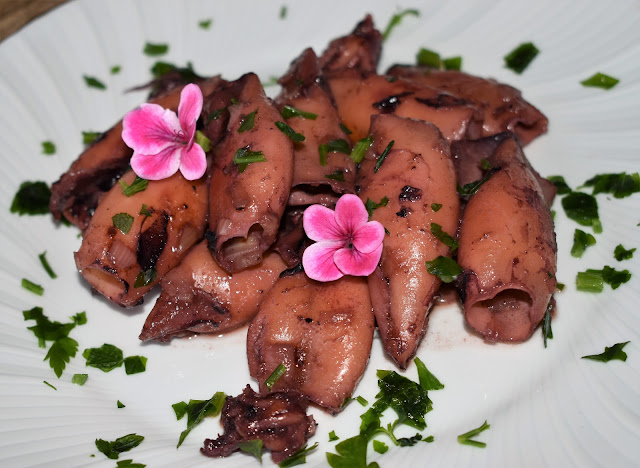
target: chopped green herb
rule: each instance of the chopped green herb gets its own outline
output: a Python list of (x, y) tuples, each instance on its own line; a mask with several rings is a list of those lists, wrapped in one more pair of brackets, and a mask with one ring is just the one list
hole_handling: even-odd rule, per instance
[(143, 215), (147, 217), (148, 217), (152, 216), (152, 212), (148, 207), (146, 204), (142, 204), (142, 206), (139, 214)]
[(86, 85), (89, 87), (101, 90), (105, 90), (106, 89), (106, 85), (96, 78), (91, 76), (83, 75), (83, 79), (84, 79)]
[(101, 452), (110, 459), (118, 459), (120, 453), (126, 452), (138, 446), (144, 439), (144, 437), (133, 433), (118, 438), (113, 441), (107, 441), (103, 439), (96, 439), (95, 444), (99, 451)]
[(366, 460), (366, 456), (368, 441), (367, 436), (359, 435), (354, 437), (344, 440), (335, 446), (335, 450), (338, 454), (327, 452), (326, 457), (329, 464), (332, 468), (379, 468), (379, 466), (375, 461), (367, 465)]
[(280, 19), (285, 19), (287, 15), (287, 7), (286, 5), (282, 5), (280, 9), (279, 16)]
[(490, 428), (490, 426), (485, 419), (485, 422), (477, 428), (465, 433), (458, 436), (458, 443), (465, 445), (470, 445), (476, 447), (482, 448), (486, 447), (486, 443), (474, 440), (472, 438), (486, 430)]
[(146, 369), (147, 358), (143, 356), (129, 356), (124, 359), (125, 371), (127, 375), (130, 375), (144, 372)]
[(582, 359), (587, 359), (599, 361), (604, 362), (608, 362), (612, 360), (617, 360), (626, 361), (628, 355), (622, 350), (629, 342), (629, 341), (621, 343), (617, 343), (610, 347), (605, 347), (605, 351), (603, 353), (596, 355), (591, 355), (583, 356)]
[(443, 205), (438, 203), (432, 203), (431, 205), (431, 209), (435, 212), (437, 212), (441, 209)]
[(366, 152), (368, 148), (372, 145), (373, 141), (373, 137), (370, 135), (362, 139), (357, 142), (352, 151), (349, 157), (357, 164), (361, 163), (364, 158)]
[(328, 142), (328, 143), (319, 145), (320, 164), (325, 167), (327, 163), (326, 155), (330, 152), (340, 152), (348, 155), (351, 153), (351, 149), (349, 143), (343, 139), (336, 139)]
[[(208, 400), (190, 400), (189, 403), (181, 402), (173, 405), (178, 421), (187, 413), (187, 428), (181, 434), (177, 446), (179, 448), (193, 428), (197, 426), (205, 417), (210, 417), (217, 416), (221, 411), (227, 396), (222, 392), (217, 392)], [(180, 407), (180, 412), (175, 408)]]
[(571, 254), (573, 257), (580, 258), (583, 254), (586, 248), (592, 245), (596, 245), (596, 239), (592, 235), (585, 232), (579, 229), (575, 229), (574, 236), (573, 245), (571, 250)]
[(278, 80), (279, 80), (277, 76), (273, 76), (273, 75), (269, 77), (268, 81), (265, 81), (261, 82), (261, 83), (264, 88), (272, 86), (275, 86), (279, 84)]
[(431, 390), (439, 390), (444, 388), (444, 385), (427, 369), (425, 365), (420, 359), (416, 357), (413, 362), (416, 364), (420, 384), (423, 389), (428, 391)]
[(430, 274), (437, 276), (440, 280), (446, 283), (450, 283), (462, 272), (462, 268), (452, 259), (448, 257), (440, 256), (433, 260), (426, 262), (427, 270)]
[(317, 448), (319, 444), (317, 441), (315, 444), (309, 447), (306, 444), (303, 446), (288, 458), (281, 462), (278, 467), (283, 468), (300, 465), (306, 463), (306, 457), (309, 453)]
[(122, 192), (126, 197), (130, 197), (136, 193), (146, 190), (148, 184), (148, 180), (136, 176), (134, 180), (131, 185), (127, 184), (123, 179), (118, 180), (119, 185), (122, 187)]
[(302, 134), (297, 132), (287, 124), (281, 121), (276, 121), (275, 124), (278, 129), (294, 142), (300, 142), (305, 141), (305, 136)]
[(340, 439), (339, 438), (337, 435), (336, 435), (334, 430), (332, 430), (329, 434), (329, 442), (335, 441)]
[(387, 39), (394, 28), (398, 26), (405, 16), (411, 15), (417, 17), (421, 15), (417, 9), (405, 9), (393, 15), (390, 19), (382, 35), (383, 40)]
[(374, 174), (378, 171), (394, 144), (394, 140), (392, 140), (386, 147), (382, 154), (380, 156), (376, 161), (376, 163), (374, 169)]
[(576, 278), (576, 288), (578, 291), (587, 292), (599, 293), (603, 291), (604, 287), (604, 283), (602, 273), (597, 271), (593, 272), (588, 271), (582, 272), (578, 272)]
[(11, 213), (17, 213), (20, 215), (27, 214), (32, 215), (49, 214), (49, 203), (51, 195), (51, 191), (46, 183), (41, 181), (25, 181), (20, 186), (16, 194), (13, 199), (12, 204), (10, 209)]
[(628, 282), (630, 280), (631, 276), (630, 272), (627, 270), (618, 271), (613, 268), (608, 266), (604, 266), (602, 272), (604, 282), (610, 285), (614, 290), (618, 288), (621, 284)]
[(261, 162), (266, 162), (266, 159), (262, 151), (250, 151), (250, 146), (248, 145), (238, 149), (234, 155), (233, 161), (238, 167), (238, 172), (241, 173), (247, 168), (248, 164), (252, 163)]
[(343, 131), (345, 133), (348, 135), (351, 135), (352, 133), (352, 131), (342, 123), (339, 124), (340, 127)]
[(287, 370), (285, 366), (281, 362), (272, 373), (265, 381), (264, 383), (268, 390), (271, 390), (277, 381), (285, 374)]
[(209, 124), (212, 120), (217, 120), (222, 114), (224, 112), (228, 109), (227, 107), (223, 107), (223, 108), (213, 111), (209, 114), (205, 120), (205, 125)]
[(99, 138), (102, 134), (101, 132), (89, 131), (82, 131), (82, 140), (84, 145), (87, 146), (92, 144), (95, 140)]
[(46, 155), (51, 155), (55, 154), (56, 150), (56, 147), (54, 143), (50, 141), (46, 141), (42, 142), (42, 153)]
[(340, 170), (337, 170), (332, 173), (327, 175), (325, 175), (325, 178), (342, 182), (345, 180), (344, 177), (344, 172)]
[(462, 57), (461, 56), (457, 56), (449, 58), (441, 60), (443, 65), (446, 70), (453, 70), (460, 71), (461, 69), (462, 61)]
[(623, 198), (629, 196), (634, 193), (640, 192), (640, 177), (639, 173), (628, 174), (624, 173), (614, 173), (597, 175), (585, 182), (583, 186), (593, 187), (593, 195), (600, 193), (610, 193), (616, 198)]
[(372, 215), (374, 210), (381, 207), (387, 206), (389, 200), (388, 197), (384, 196), (380, 201), (379, 203), (376, 203), (372, 200), (368, 198), (367, 199), (365, 203), (365, 207), (369, 215), (370, 219)]
[(21, 283), (22, 288), (23, 288), (37, 295), (42, 296), (44, 292), (44, 288), (40, 285), (36, 284), (25, 278), (22, 278)]
[(357, 396), (355, 399), (358, 403), (365, 407), (368, 405), (368, 401), (363, 397), (361, 396)]
[(141, 271), (136, 277), (134, 284), (134, 288), (146, 287), (152, 283), (157, 279), (157, 271), (154, 267), (150, 269), (145, 271)]
[(198, 79), (198, 75), (194, 71), (191, 62), (187, 62), (186, 67), (179, 67), (176, 65), (171, 63), (160, 61), (156, 61), (153, 65), (150, 70), (153, 77), (156, 79), (160, 78), (169, 73), (173, 72), (177, 72), (181, 79), (191, 83), (196, 81)]
[(440, 68), (441, 63), (441, 59), (440, 54), (434, 51), (425, 48), (421, 48), (418, 53), (416, 57), (417, 64), (421, 66), (425, 66), (435, 68)]
[(254, 456), (262, 463), (262, 455), (263, 443), (261, 439), (254, 439), (252, 440), (242, 441), (237, 443), (237, 447), (243, 452), (250, 454)]
[(571, 193), (571, 189), (566, 182), (563, 176), (550, 176), (546, 178), (550, 182), (556, 187), (558, 195), (562, 195), (566, 194)]
[(119, 65), (115, 65), (110, 68), (110, 73), (113, 75), (120, 73), (121, 69), (121, 66)]
[(317, 118), (317, 114), (300, 110), (288, 105), (285, 105), (281, 112), (282, 117), (286, 120), (287, 119), (295, 117), (300, 117), (306, 119), (314, 120)]
[(455, 239), (449, 234), (443, 231), (441, 226), (435, 223), (431, 223), (430, 229), (432, 234), (441, 242), (451, 248), (452, 253), (458, 248), (458, 243), (456, 239)]
[(236, 105), (240, 102), (235, 98), (234, 97), (230, 98), (231, 105)]
[(57, 388), (48, 382), (47, 381), (43, 381), (43, 383), (55, 390), (57, 391)]
[(501, 168), (491, 168), (487, 173), (482, 179), (466, 184), (462, 188), (457, 184), (457, 190), (460, 196), (464, 197), (468, 197), (476, 193), (482, 185), (490, 179), (492, 175)]
[(238, 129), (238, 133), (242, 133), (246, 131), (250, 130), (254, 128), (255, 118), (258, 108), (256, 108), (256, 110), (246, 115), (242, 118)]
[(125, 235), (127, 235), (133, 225), (134, 219), (132, 216), (126, 213), (118, 213), (112, 217), (113, 225), (118, 229)]
[(619, 245), (615, 247), (614, 253), (614, 257), (617, 261), (621, 261), (630, 259), (633, 257), (633, 253), (637, 250), (634, 248), (628, 250), (623, 247), (621, 243)]
[(126, 407), (126, 405), (125, 405), (119, 400), (117, 400), (117, 408), (121, 409)]
[(72, 383), (77, 385), (82, 386), (85, 384), (88, 379), (88, 374), (74, 374), (71, 381)]
[(540, 52), (533, 43), (529, 42), (520, 45), (510, 53), (504, 57), (506, 67), (519, 74), (521, 74), (530, 64), (538, 54)]
[(124, 359), (122, 350), (113, 345), (104, 343), (100, 348), (88, 348), (84, 350), (82, 355), (86, 360), (86, 366), (95, 367), (105, 372), (109, 372), (118, 367), (122, 366)]
[(212, 23), (212, 19), (211, 18), (207, 18), (209, 19), (199, 21), (198, 24), (198, 25), (201, 29), (208, 30), (210, 27)]
[(169, 48), (168, 44), (157, 43), (153, 43), (147, 42), (144, 47), (143, 52), (145, 55), (152, 56), (158, 56), (166, 54), (168, 52)]
[(556, 285), (556, 289), (559, 291), (563, 291), (565, 287), (565, 284), (563, 283), (557, 282)]
[(397, 445), (403, 447), (412, 446), (416, 444), (418, 442), (422, 440), (422, 435), (418, 433), (416, 433), (413, 437), (407, 438), (398, 438), (397, 441)]
[(615, 78), (605, 74), (598, 72), (593, 75), (589, 78), (581, 82), (582, 85), (586, 87), (596, 87), (608, 90), (612, 88), (618, 84), (619, 80)]
[(427, 437), (422, 439), (423, 442), (430, 443), (434, 442), (435, 439), (433, 435)]
[(374, 440), (373, 443), (373, 449), (378, 453), (383, 454), (387, 452), (389, 448), (384, 442), (378, 440)]
[(209, 152), (211, 148), (211, 142), (205, 135), (202, 131), (198, 130), (197, 129), (195, 136), (195, 141), (202, 149), (205, 153)]
[(554, 303), (550, 302), (547, 307), (542, 323), (542, 330), (544, 347), (547, 348), (547, 339), (553, 339), (553, 334), (551, 324), (552, 319), (551, 312)]
[(562, 199), (562, 205), (567, 217), (575, 221), (579, 224), (585, 226), (592, 226), (596, 234), (603, 231), (599, 219), (597, 200), (591, 195), (580, 192), (571, 192)]
[(491, 169), (492, 167), (491, 163), (486, 159), (484, 158), (482, 158), (480, 162), (480, 168), (484, 171)]
[(86, 312), (83, 311), (72, 316), (71, 318), (74, 324), (79, 325), (83, 325), (87, 323), (87, 321)]
[(117, 461), (117, 465), (116, 468), (144, 468), (147, 466), (144, 464), (138, 463), (134, 463), (132, 459), (129, 459), (125, 460)]

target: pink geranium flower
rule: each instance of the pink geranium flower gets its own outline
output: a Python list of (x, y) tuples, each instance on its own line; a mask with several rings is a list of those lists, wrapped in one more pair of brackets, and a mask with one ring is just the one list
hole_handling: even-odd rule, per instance
[(367, 276), (375, 270), (382, 253), (382, 244), (385, 233), (382, 224), (376, 221), (368, 222), (368, 213), (363, 203), (357, 195), (346, 194), (337, 201), (335, 211), (320, 205), (313, 205), (306, 209), (303, 216), (303, 226), (308, 237), (316, 242), (304, 251), (302, 262), (305, 272), (309, 278), (320, 281), (333, 281), (345, 275)]
[(122, 139), (134, 151), (131, 161), (131, 167), (139, 177), (150, 180), (159, 180), (169, 177), (179, 170), (187, 180), (199, 179), (206, 172), (206, 156), (201, 146), (195, 142), (196, 124), (202, 110), (203, 98), (200, 88), (194, 84), (189, 84), (182, 90), (177, 114), (156, 104), (146, 103), (126, 115), (123, 121)]

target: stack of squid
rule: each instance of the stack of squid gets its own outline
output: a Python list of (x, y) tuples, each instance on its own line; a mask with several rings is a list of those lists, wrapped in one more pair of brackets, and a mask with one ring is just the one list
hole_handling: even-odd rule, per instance
[[(425, 334), (429, 313), (442, 281), (427, 271), (424, 263), (440, 256), (454, 257), (463, 270), (456, 280), (466, 322), (488, 341), (518, 342), (527, 339), (542, 320), (555, 288), (556, 245), (549, 205), (554, 195), (553, 186), (537, 174), (525, 157), (521, 148), (547, 129), (547, 119), (510, 86), (461, 72), (413, 66), (393, 66), (384, 74), (376, 73), (383, 39), (368, 16), (349, 35), (333, 40), (319, 57), (310, 48), (302, 52), (279, 82), (283, 89), (274, 100), (267, 97), (256, 74), (249, 73), (234, 81), (194, 77), (205, 97), (199, 128), (211, 141), (206, 175), (198, 181), (186, 181), (179, 172), (165, 180), (149, 181), (147, 189), (127, 198), (117, 180), (132, 184), (136, 177), (129, 167), (130, 149), (122, 142), (120, 122), (90, 146), (52, 188), (51, 211), (83, 229), (83, 242), (75, 257), (79, 271), (95, 290), (122, 307), (136, 306), (157, 283), (163, 290), (145, 323), (139, 339), (162, 341), (190, 333), (221, 333), (248, 323), (247, 350), (250, 373), (258, 381), (261, 393), (295, 391), (332, 413), (339, 412), (365, 370), (377, 326), (385, 352), (401, 368), (406, 368)], [(389, 200), (373, 211), (370, 219), (379, 221), (386, 229), (381, 260), (370, 277), (346, 277), (325, 284), (307, 278), (300, 263), (302, 252), (309, 242), (301, 225), (305, 207), (318, 203), (332, 208), (342, 194), (356, 194), (363, 200)], [(176, 110), (183, 79), (168, 80), (151, 102)], [(286, 123), (306, 139), (292, 142), (275, 124), (284, 120), (282, 110), (291, 108), (305, 112), (289, 114)], [(238, 149), (262, 153), (266, 161), (240, 166), (232, 161)], [(349, 157), (352, 145), (369, 135), (372, 142), (359, 165)], [(125, 211), (135, 219), (127, 235), (114, 227), (112, 216)], [(457, 239), (459, 247), (454, 251), (431, 232), (433, 223)], [(485, 178), (486, 182), (472, 195), (461, 199), (456, 187)], [(265, 381), (281, 363), (286, 372), (268, 389)], [(254, 128), (239, 132), (243, 120), (254, 112)], [(344, 145), (327, 147), (321, 157), (319, 147), (340, 139)], [(143, 203), (148, 209), (145, 215), (138, 214)], [(376, 164), (384, 152), (384, 164)]]

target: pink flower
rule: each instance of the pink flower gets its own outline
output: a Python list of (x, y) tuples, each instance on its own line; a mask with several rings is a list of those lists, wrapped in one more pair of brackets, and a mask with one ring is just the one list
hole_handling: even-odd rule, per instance
[(303, 216), (303, 226), (308, 237), (316, 242), (304, 251), (302, 262), (305, 272), (309, 278), (320, 281), (333, 281), (345, 275), (367, 276), (375, 270), (382, 253), (382, 242), (385, 234), (383, 225), (376, 221), (368, 222), (368, 213), (363, 203), (358, 196), (348, 194), (342, 196), (337, 202), (335, 211), (320, 205), (313, 205), (306, 209)]
[(203, 98), (200, 88), (194, 84), (188, 84), (182, 91), (177, 114), (156, 104), (146, 103), (126, 115), (123, 121), (122, 139), (134, 151), (131, 161), (131, 167), (139, 177), (150, 180), (158, 180), (170, 177), (179, 170), (188, 181), (201, 178), (206, 171), (206, 156), (201, 146), (195, 142), (196, 124), (202, 110)]

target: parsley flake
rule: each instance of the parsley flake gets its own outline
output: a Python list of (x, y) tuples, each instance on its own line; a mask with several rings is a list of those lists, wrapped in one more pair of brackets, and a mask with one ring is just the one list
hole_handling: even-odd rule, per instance
[(383, 454), (387, 452), (389, 448), (384, 442), (378, 440), (374, 440), (373, 443), (373, 449), (378, 453)]
[(147, 358), (143, 356), (139, 356), (130, 356), (125, 358), (124, 361), (125, 371), (127, 375), (130, 375), (144, 372), (146, 369)]
[(547, 339), (553, 339), (553, 334), (551, 324), (552, 319), (551, 312), (553, 307), (553, 303), (551, 301), (548, 305), (544, 315), (541, 328), (542, 330), (544, 347), (547, 348)]
[(634, 248), (628, 250), (623, 247), (621, 243), (615, 247), (614, 253), (614, 257), (617, 261), (621, 261), (630, 259), (633, 257), (633, 253), (637, 250)]
[(469, 197), (477, 192), (483, 184), (487, 182), (495, 172), (496, 172), (501, 168), (491, 168), (487, 173), (482, 179), (466, 184), (463, 186), (457, 185), (457, 190), (460, 196), (465, 197)]
[(425, 365), (417, 356), (414, 360), (418, 372), (419, 382), (422, 388), (427, 391), (432, 390), (439, 390), (444, 388), (444, 385), (427, 369)]
[(147, 217), (148, 217), (152, 216), (152, 212), (146, 204), (142, 204), (141, 210), (140, 210), (139, 214), (143, 215)]
[(597, 200), (591, 195), (580, 192), (571, 192), (562, 199), (562, 206), (568, 218), (569, 218), (584, 226), (591, 226), (596, 234), (602, 232), (602, 227), (599, 218)]
[(616, 343), (610, 347), (606, 347), (603, 353), (595, 355), (591, 355), (583, 356), (582, 359), (587, 359), (599, 361), (604, 362), (608, 362), (612, 360), (617, 360), (626, 361), (628, 355), (622, 350), (629, 342), (629, 341), (621, 343)]
[(89, 87), (101, 90), (106, 90), (106, 85), (98, 79), (94, 77), (85, 75), (83, 75), (83, 78), (85, 82), (85, 84)]
[(317, 118), (317, 114), (300, 110), (288, 105), (285, 105), (281, 112), (282, 117), (286, 120), (287, 119), (295, 117), (300, 117), (305, 119), (314, 120)]
[(102, 132), (90, 131), (82, 131), (82, 139), (83, 145), (88, 146), (90, 145), (99, 138), (103, 134)]
[(180, 402), (172, 405), (178, 421), (182, 419), (186, 413), (187, 417), (187, 428), (180, 435), (178, 443), (176, 448), (179, 448), (193, 428), (197, 426), (206, 417), (210, 417), (217, 416), (221, 411), (227, 396), (222, 392), (217, 392), (208, 400), (190, 400), (188, 404), (185, 402)]
[(550, 176), (546, 178), (550, 182), (556, 187), (558, 195), (562, 195), (566, 194), (571, 193), (571, 189), (566, 182), (563, 176)]
[(56, 150), (56, 147), (54, 143), (50, 141), (46, 141), (42, 142), (42, 153), (46, 155), (51, 155), (55, 154)]
[(157, 279), (157, 271), (154, 267), (150, 269), (145, 271), (141, 271), (136, 277), (134, 284), (134, 288), (146, 287), (152, 283)]
[(77, 385), (82, 386), (85, 384), (88, 379), (88, 374), (74, 374), (72, 377), (71, 381), (72, 383)]
[(103, 439), (96, 439), (95, 444), (99, 451), (101, 452), (110, 459), (118, 459), (120, 453), (126, 452), (138, 446), (144, 440), (143, 436), (133, 433), (118, 438), (113, 441), (107, 441)]
[(539, 50), (533, 43), (529, 42), (520, 45), (510, 53), (504, 57), (506, 67), (518, 74), (521, 74), (530, 64), (539, 53)]
[(157, 56), (166, 54), (168, 52), (169, 48), (168, 44), (160, 43), (154, 43), (146, 42), (143, 51), (144, 54), (148, 56)]
[(325, 178), (342, 182), (344, 182), (344, 172), (340, 170), (337, 170), (333, 172), (333, 173), (325, 175)]
[(349, 144), (346, 140), (342, 139), (334, 139), (325, 144), (320, 144), (318, 148), (319, 149), (320, 161), (321, 166), (326, 166), (327, 162), (326, 155), (330, 152), (338, 152), (349, 155), (351, 153), (351, 149)]
[(252, 439), (254, 440), (249, 440), (238, 442), (236, 445), (241, 451), (252, 455), (258, 459), (261, 464), (262, 462), (262, 457), (263, 441), (260, 439)]
[(282, 5), (279, 12), (279, 18), (281, 19), (285, 19), (287, 15), (287, 7), (286, 5)]
[(583, 185), (587, 187), (593, 187), (593, 195), (600, 193), (607, 193), (611, 194), (616, 198), (624, 198), (634, 193), (640, 192), (640, 177), (639, 173), (627, 174), (623, 172), (621, 173), (599, 174), (588, 180)]
[(124, 361), (123, 353), (121, 349), (113, 345), (105, 343), (99, 348), (89, 348), (84, 350), (82, 355), (86, 360), (86, 366), (95, 367), (105, 372), (109, 372), (118, 367), (121, 367)]
[(336, 454), (328, 452), (326, 454), (327, 461), (332, 468), (379, 468), (379, 466), (375, 461), (367, 465), (366, 460), (366, 456), (368, 441), (367, 436), (359, 435), (354, 437), (344, 440), (335, 446)]
[(119, 65), (115, 65), (110, 68), (110, 73), (113, 75), (120, 73), (121, 69), (121, 66)]
[(131, 185), (127, 184), (123, 179), (118, 180), (119, 185), (122, 187), (122, 192), (127, 198), (139, 192), (146, 190), (148, 184), (148, 180), (140, 178), (137, 174), (134, 180)]
[(383, 152), (377, 160), (374, 169), (374, 173), (377, 173), (390, 151), (394, 144), (394, 140), (392, 140), (386, 147)]
[(118, 409), (121, 409), (126, 407), (126, 405), (125, 405), (119, 400), (118, 399), (116, 405)]
[(445, 283), (451, 283), (462, 272), (462, 268), (452, 259), (448, 257), (440, 256), (433, 260), (426, 262), (427, 270), (429, 273), (434, 275)]
[(133, 216), (126, 213), (118, 213), (112, 217), (112, 221), (114, 226), (122, 232), (122, 234), (127, 235), (131, 228), (133, 224), (134, 220)]
[(198, 26), (202, 29), (206, 30), (210, 29), (210, 27), (212, 23), (213, 20), (211, 18), (207, 18), (209, 19), (199, 21), (198, 24)]
[(365, 207), (369, 215), (369, 219), (370, 219), (372, 215), (374, 210), (378, 208), (387, 206), (389, 200), (388, 197), (384, 196), (380, 201), (381, 202), (377, 203), (372, 200), (368, 198), (367, 199), (365, 203)]
[(287, 124), (281, 121), (276, 121), (275, 124), (278, 129), (289, 138), (293, 141), (298, 143), (306, 140), (303, 134), (297, 132)]
[(619, 79), (610, 76), (599, 72), (598, 72), (593, 75), (587, 79), (580, 82), (583, 86), (588, 87), (596, 87), (601, 88), (607, 90), (611, 89), (619, 83)]
[(246, 146), (238, 149), (234, 155), (233, 160), (234, 164), (238, 165), (238, 172), (241, 173), (245, 171), (249, 163), (266, 162), (266, 159), (262, 151), (251, 151), (249, 145)]
[(329, 442), (335, 441), (341, 439), (336, 435), (334, 430), (332, 430), (329, 434)]
[(458, 243), (456, 239), (455, 239), (449, 234), (443, 231), (441, 226), (435, 223), (431, 223), (430, 228), (431, 233), (441, 242), (451, 248), (452, 253), (458, 248)]
[(49, 204), (51, 193), (49, 187), (45, 182), (39, 181), (25, 181), (20, 186), (16, 194), (13, 199), (10, 209), (10, 213), (16, 213), (21, 216), (25, 214), (32, 215), (49, 214)]
[(486, 447), (486, 443), (474, 440), (472, 438), (486, 430), (490, 429), (490, 426), (485, 419), (485, 422), (479, 427), (458, 436), (458, 441), (460, 444), (473, 446), (475, 447), (482, 448)]
[(255, 121), (255, 117), (258, 110), (258, 107), (257, 109), (250, 113), (246, 115), (242, 118), (238, 129), (238, 133), (242, 133), (246, 131), (250, 130), (254, 128)]
[(319, 444), (317, 441), (315, 444), (309, 447), (307, 444), (303, 445), (302, 447), (289, 457), (280, 463), (279, 466), (281, 468), (285, 468), (302, 464), (306, 464), (306, 457), (309, 453), (317, 448)]
[(592, 235), (585, 232), (579, 229), (575, 229), (574, 236), (573, 245), (571, 251), (571, 255), (576, 258), (580, 258), (583, 254), (586, 248), (596, 244), (596, 239)]
[(416, 57), (417, 64), (421, 66), (425, 66), (435, 68), (440, 68), (441, 62), (440, 54), (434, 51), (425, 48), (421, 48), (418, 53)]
[(437, 212), (441, 209), (443, 205), (438, 203), (432, 203), (431, 205), (431, 209), (435, 212)]
[(140, 463), (134, 463), (132, 459), (128, 459), (126, 460), (122, 460), (117, 462), (117, 464), (116, 468), (145, 468), (147, 465)]

